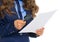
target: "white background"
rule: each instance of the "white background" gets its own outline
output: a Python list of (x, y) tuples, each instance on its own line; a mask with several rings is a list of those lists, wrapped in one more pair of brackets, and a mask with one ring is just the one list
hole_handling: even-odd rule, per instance
[(35, 38), (30, 38), (30, 42), (60, 42), (60, 0), (36, 0), (36, 2), (39, 7), (39, 12), (37, 13), (45, 13), (50, 11), (57, 10), (50, 20), (48, 22), (44, 27), (45, 27), (44, 34), (42, 36)]

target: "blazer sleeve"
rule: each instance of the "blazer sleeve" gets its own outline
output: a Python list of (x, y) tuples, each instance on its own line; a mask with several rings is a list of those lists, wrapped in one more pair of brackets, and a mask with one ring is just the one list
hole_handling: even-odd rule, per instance
[(36, 38), (40, 36), (35, 33), (28, 33), (28, 36), (34, 38)]
[(10, 22), (7, 22), (7, 20), (0, 19), (0, 36), (5, 36), (9, 35), (13, 33), (17, 33), (18, 31), (14, 26), (14, 21)]

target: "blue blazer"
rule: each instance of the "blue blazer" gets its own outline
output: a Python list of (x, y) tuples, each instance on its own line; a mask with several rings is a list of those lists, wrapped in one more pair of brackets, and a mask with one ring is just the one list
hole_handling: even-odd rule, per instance
[[(35, 37), (33, 38), (37, 37), (35, 33), (18, 33), (19, 31), (15, 28), (14, 23), (14, 21), (18, 19), (18, 18), (17, 14), (14, 14), (11, 16), (6, 13), (5, 12), (5, 16), (2, 20), (0, 17), (0, 42), (29, 42), (29, 37)], [(31, 18), (28, 20), (26, 20), (27, 22), (25, 26), (23, 28), (30, 23), (33, 19), (31, 13), (31, 11), (29, 10), (25, 10), (27, 14), (29, 14)], [(14, 7), (10, 9), (13, 11), (16, 12), (15, 7)], [(0, 6), (1, 4), (1, 0), (0, 1)], [(21, 28), (21, 30), (22, 30), (22, 29)]]

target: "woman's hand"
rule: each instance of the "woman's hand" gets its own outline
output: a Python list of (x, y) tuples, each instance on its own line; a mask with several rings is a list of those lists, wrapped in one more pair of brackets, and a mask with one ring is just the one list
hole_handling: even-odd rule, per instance
[(22, 20), (15, 20), (14, 23), (14, 27), (15, 25), (16, 29), (20, 30), (26, 23), (26, 21)]
[(39, 36), (41, 36), (42, 35), (44, 31), (44, 27), (43, 27), (40, 29), (36, 30), (36, 34)]

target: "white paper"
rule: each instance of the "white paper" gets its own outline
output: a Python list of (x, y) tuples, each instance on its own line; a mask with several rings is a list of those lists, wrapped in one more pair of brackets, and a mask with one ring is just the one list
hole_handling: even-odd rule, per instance
[(31, 32), (36, 33), (34, 32), (38, 29), (40, 29), (40, 27), (44, 26), (48, 21), (55, 12), (56, 11), (53, 11), (51, 12), (39, 14), (30, 22), (27, 26), (22, 29), (19, 33), (26, 33)]

